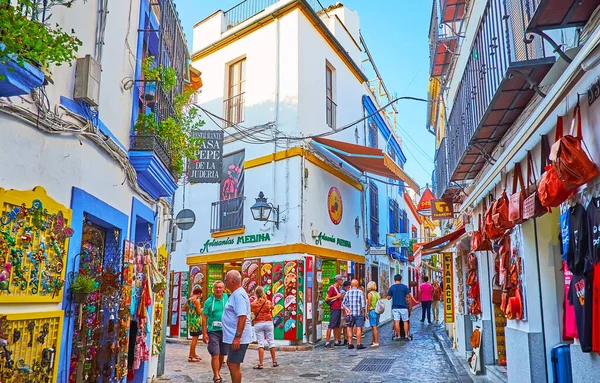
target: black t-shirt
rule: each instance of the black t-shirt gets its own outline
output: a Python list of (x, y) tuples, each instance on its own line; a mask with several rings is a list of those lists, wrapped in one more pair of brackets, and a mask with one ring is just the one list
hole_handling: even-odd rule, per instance
[(574, 274), (581, 274), (591, 269), (592, 267), (591, 263), (586, 263), (586, 259), (589, 260), (588, 226), (587, 221), (587, 214), (585, 208), (579, 203), (569, 209), (570, 215), (569, 248), (566, 258), (568, 267)]
[(600, 259), (600, 198), (592, 198), (588, 206), (587, 211), (588, 237), (589, 247), (589, 255), (591, 262), (595, 265)]
[(592, 309), (593, 305), (592, 296), (592, 290), (593, 272), (584, 274), (573, 275), (569, 291), (569, 301), (574, 307), (578, 336), (582, 351), (588, 353), (592, 351)]

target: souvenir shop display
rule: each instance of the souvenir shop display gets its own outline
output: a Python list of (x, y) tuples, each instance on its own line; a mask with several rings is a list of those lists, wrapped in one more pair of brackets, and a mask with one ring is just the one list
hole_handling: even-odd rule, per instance
[(253, 296), (255, 288), (259, 285), (260, 269), (260, 261), (257, 259), (250, 260), (245, 260), (242, 265), (242, 287), (245, 289), (249, 296)]
[(60, 352), (63, 323), (62, 310), (47, 312), (38, 312), (11, 314), (0, 314), (0, 382), (5, 383), (33, 382), (46, 383), (58, 382), (57, 378), (59, 367), (58, 359)]
[(298, 292), (298, 267), (296, 261), (286, 261), (284, 265), (285, 272), (284, 283), (284, 318), (283, 323), (278, 324), (279, 327), (284, 329), (284, 339), (289, 340), (296, 340), (296, 328), (298, 320), (298, 304), (297, 300)]
[(188, 271), (181, 271), (181, 281), (179, 305), (179, 311), (180, 315), (179, 322), (179, 337), (187, 337), (188, 332), (187, 323), (187, 312), (183, 311), (182, 309), (186, 302), (190, 292), (189, 284), (190, 280), (190, 276)]
[(478, 275), (478, 262), (477, 255), (472, 252), (467, 255), (467, 266), (468, 268), (466, 282), (468, 289), (467, 293), (468, 311), (472, 316), (477, 317), (482, 314), (482, 309), (480, 297), (480, 287)]
[(159, 355), (162, 350), (162, 337), (163, 339), (162, 327), (164, 315), (164, 305), (166, 289), (166, 279), (168, 271), (168, 266), (169, 262), (168, 257), (168, 253), (164, 244), (156, 253), (157, 257), (152, 261), (153, 269), (153, 274), (154, 308), (154, 318), (152, 342), (152, 355)]
[(260, 285), (262, 286), (267, 299), (272, 301), (273, 296), (273, 292), (271, 288), (272, 286), (272, 275), (273, 263), (262, 263), (261, 269), (260, 280)]
[(275, 339), (284, 339), (284, 323), (285, 305), (284, 266), (284, 262), (274, 262), (271, 270), (272, 279), (272, 288), (271, 286), (273, 308), (272, 315), (273, 313), (274, 333)]
[(455, 268), (457, 277), (456, 279), (457, 283), (456, 288), (458, 300), (457, 298), (456, 303), (457, 301), (456, 307), (458, 314), (463, 315), (465, 314), (464, 289), (464, 281), (463, 260), (462, 262), (463, 256), (459, 255), (455, 257)]
[(43, 188), (38, 186), (31, 191), (20, 191), (0, 189), (0, 303), (47, 302), (61, 302), (65, 278), (65, 265), (69, 239), (74, 234), (74, 230), (70, 228), (71, 210), (51, 199)]
[[(322, 290), (324, 295), (326, 294), (329, 288), (333, 283), (335, 277), (337, 273), (337, 268), (336, 261), (324, 260), (322, 262), (322, 276), (323, 286)], [(323, 321), (329, 322), (330, 318), (330, 309), (327, 304), (323, 304)]]
[(507, 322), (506, 318), (503, 312), (497, 304), (493, 304), (494, 310), (496, 333), (496, 339), (497, 355), (498, 365), (502, 366), (506, 366), (506, 350), (505, 329)]
[(75, 303), (73, 313), (74, 321), (69, 374), (69, 382), (86, 380), (100, 382), (111, 382), (117, 379), (116, 373), (122, 373), (120, 367), (123, 361), (119, 357), (119, 334), (122, 333), (119, 312), (121, 308), (121, 277), (123, 265), (120, 243), (120, 231), (116, 229), (111, 230), (101, 227), (85, 217), (82, 232), (82, 242), (81, 251), (79, 255), (77, 272), (73, 272), (70, 278), (70, 285), (77, 275), (83, 275), (95, 279), (98, 288), (81, 303)]
[(223, 265), (219, 264), (208, 264), (208, 291), (206, 295), (205, 299), (213, 295), (212, 287), (216, 281), (220, 281), (224, 282), (223, 269)]
[(472, 333), (470, 338), (470, 342), (472, 347), (472, 351), (471, 351), (467, 361), (470, 369), (472, 373), (476, 375), (481, 369), (480, 353), (481, 343), (482, 329), (480, 326), (476, 326)]
[(122, 274), (121, 297), (118, 313), (119, 322), (118, 337), (118, 344), (119, 356), (115, 375), (118, 380), (126, 378), (128, 367), (129, 329), (130, 317), (130, 312), (132, 300), (132, 291), (135, 272), (135, 245), (126, 239), (123, 246), (124, 250)]

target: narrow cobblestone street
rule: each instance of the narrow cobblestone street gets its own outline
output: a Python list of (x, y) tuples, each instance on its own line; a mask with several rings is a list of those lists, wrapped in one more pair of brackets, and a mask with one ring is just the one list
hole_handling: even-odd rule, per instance
[[(380, 328), (380, 347), (361, 350), (349, 350), (345, 347), (338, 347), (330, 350), (319, 346), (312, 351), (278, 352), (277, 356), (280, 367), (271, 368), (270, 359), (266, 357), (264, 370), (252, 370), (258, 361), (257, 350), (248, 350), (242, 369), (244, 382), (407, 382), (433, 383), (446, 382), (471, 382), (470, 378), (458, 365), (458, 373), (453, 366), (437, 338), (446, 339), (442, 324), (429, 324), (420, 322), (420, 310), (416, 309), (412, 314), (411, 329), (414, 337), (414, 341), (392, 341), (391, 336), (392, 327), (390, 322)], [(199, 344), (198, 353), (203, 359), (198, 363), (188, 363), (187, 358), (189, 346), (185, 344), (167, 344), (166, 374), (157, 381), (184, 382), (212, 382), (212, 375), (209, 364), (209, 357), (204, 344)], [(360, 371), (351, 371), (364, 358), (393, 359), (390, 369), (386, 372)], [(221, 372), (225, 383), (230, 381), (226, 365)], [(363, 337), (363, 344), (367, 345), (371, 343), (371, 332)]]

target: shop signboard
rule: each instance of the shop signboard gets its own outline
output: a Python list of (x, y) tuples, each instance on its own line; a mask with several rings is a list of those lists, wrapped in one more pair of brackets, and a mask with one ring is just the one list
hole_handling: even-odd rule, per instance
[(316, 238), (315, 239), (315, 244), (318, 246), (322, 246), (323, 242), (327, 242), (335, 244), (342, 247), (351, 248), (352, 246), (351, 242), (352, 241), (341, 238), (337, 238), (333, 236), (328, 236), (326, 233), (320, 232)]
[(407, 247), (409, 243), (410, 237), (409, 238), (409, 233), (390, 233), (386, 235), (387, 247), (399, 248), (400, 247)]
[(431, 202), (434, 198), (433, 194), (429, 188), (427, 188), (424, 192), (417, 206), (417, 212), (422, 215), (428, 216), (431, 215)]
[(431, 202), (431, 220), (439, 220), (450, 219), (454, 217), (453, 205), (452, 200), (444, 199), (433, 199)]
[(231, 237), (214, 239), (208, 239), (205, 241), (203, 246), (200, 250), (200, 254), (204, 254), (210, 252), (211, 248), (235, 245), (235, 246), (248, 244), (255, 243), (267, 242), (271, 241), (271, 237), (269, 233), (261, 233), (259, 234), (252, 234), (235, 237)]
[(203, 140), (198, 153), (197, 159), (190, 163), (188, 169), (188, 177), (190, 182), (195, 183), (221, 183), (223, 167), (223, 141), (224, 135), (222, 130), (199, 130), (192, 132), (192, 136)]
[(454, 323), (454, 308), (453, 299), (454, 301), (453, 284), (454, 280), (453, 276), (453, 272), (452, 253), (443, 253), (444, 277), (444, 284), (443, 288), (444, 292), (444, 305), (445, 323)]
[(328, 193), (327, 204), (328, 202), (328, 211), (330, 219), (334, 225), (338, 225), (341, 222), (343, 213), (343, 204), (341, 194), (339, 190), (335, 187), (331, 187)]
[(369, 250), (369, 254), (372, 255), (387, 255), (387, 248), (384, 246), (371, 246)]

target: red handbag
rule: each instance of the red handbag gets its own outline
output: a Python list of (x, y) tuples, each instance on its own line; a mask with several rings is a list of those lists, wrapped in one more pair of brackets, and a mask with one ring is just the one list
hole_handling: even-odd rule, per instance
[(471, 251), (485, 251), (492, 250), (492, 245), (490, 240), (486, 238), (482, 230), (482, 217), (479, 213), (478, 226), (478, 230), (474, 231), (471, 238)]
[(467, 265), (469, 269), (477, 269), (478, 265), (478, 262), (477, 257), (475, 253), (469, 253), (467, 259)]
[(492, 218), (495, 204), (495, 202), (491, 202), (490, 207), (486, 210), (485, 217), (485, 234), (488, 239), (493, 240), (498, 238), (504, 234), (504, 230), (497, 229)]
[[(541, 204), (537, 188), (537, 181), (535, 176), (535, 172), (533, 168), (533, 161), (531, 153), (527, 152), (527, 187), (526, 191), (528, 195), (523, 202), (523, 211), (522, 216), (523, 220), (540, 217), (550, 210)], [(547, 141), (543, 135), (542, 139), (547, 145)]]
[(500, 197), (494, 202), (492, 216), (492, 220), (494, 225), (497, 230), (503, 234), (506, 230), (511, 228), (515, 225), (509, 220), (509, 201), (507, 195), (505, 191), (503, 191)]
[(571, 127), (570, 134), (562, 137), (562, 124), (557, 127), (557, 142), (552, 146), (551, 159), (554, 159), (553, 166), (554, 170), (566, 189), (572, 189), (582, 185), (593, 179), (600, 173), (595, 163), (591, 161), (584, 149), (581, 124), (581, 110), (578, 102), (574, 110), (573, 121)]
[[(513, 174), (513, 178), (512, 193), (509, 199), (508, 213), (508, 217), (510, 221), (514, 224), (519, 224), (524, 222), (523, 215), (523, 205), (525, 197), (525, 187), (522, 176), (522, 172), (520, 163), (516, 163)], [(517, 193), (517, 182), (520, 186), (520, 189)]]
[[(542, 159), (546, 164), (544, 169), (545, 171), (541, 178), (538, 188), (538, 193), (541, 204), (546, 207), (557, 207), (568, 198), (572, 195), (572, 191), (567, 189), (557, 174), (554, 167), (549, 161), (548, 157), (549, 153), (548, 149), (544, 150), (544, 145), (548, 145), (547, 140), (542, 139)], [(558, 140), (562, 134), (562, 128), (563, 120), (562, 116), (558, 116), (557, 123), (557, 131), (556, 140)]]

